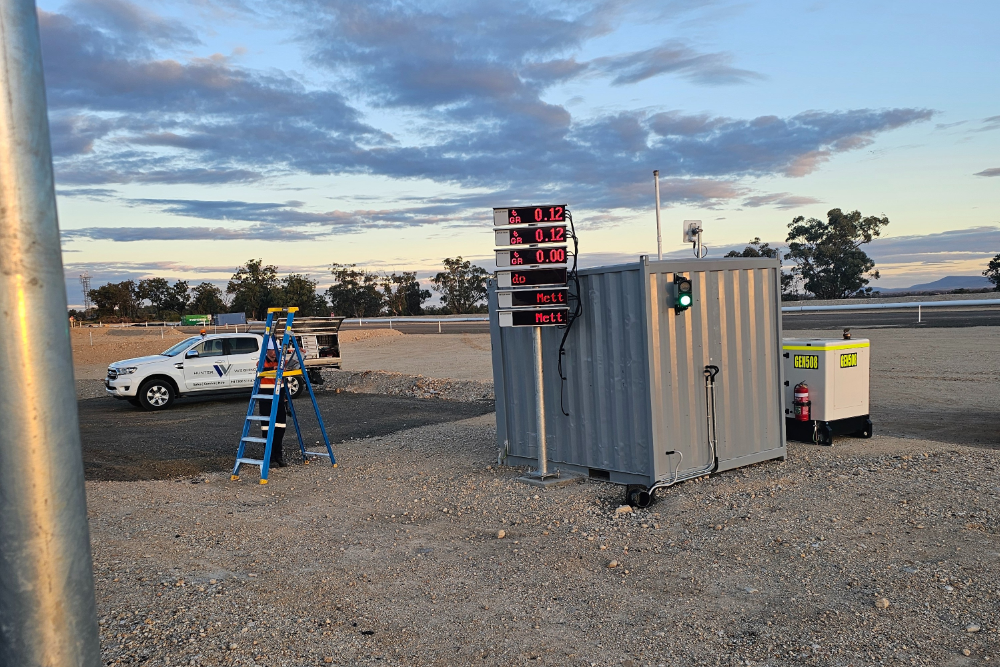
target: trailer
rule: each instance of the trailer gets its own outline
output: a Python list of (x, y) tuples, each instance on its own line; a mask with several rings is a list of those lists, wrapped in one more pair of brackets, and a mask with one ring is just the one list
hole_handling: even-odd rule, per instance
[[(330, 368), (340, 369), (342, 363), (339, 332), (345, 317), (315, 317), (294, 318), (292, 328), (295, 339), (302, 353), (311, 383), (318, 384), (323, 382), (319, 369)], [(248, 326), (251, 333), (264, 334), (264, 322), (252, 321)], [(276, 320), (275, 331), (284, 331), (284, 318)]]

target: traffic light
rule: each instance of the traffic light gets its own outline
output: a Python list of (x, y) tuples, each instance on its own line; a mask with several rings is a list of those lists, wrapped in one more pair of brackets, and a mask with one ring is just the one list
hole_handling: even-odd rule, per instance
[(680, 274), (675, 274), (674, 278), (675, 294), (675, 312), (678, 314), (688, 309), (693, 303), (692, 289), (692, 284), (689, 278)]

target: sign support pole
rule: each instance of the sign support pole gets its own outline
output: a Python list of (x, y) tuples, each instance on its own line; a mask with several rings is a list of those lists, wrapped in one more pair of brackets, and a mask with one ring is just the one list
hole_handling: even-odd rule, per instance
[(535, 476), (539, 479), (558, 476), (556, 473), (549, 473), (547, 467), (547, 448), (545, 418), (543, 363), (541, 333), (542, 327), (537, 326), (532, 327), (536, 404), (536, 422), (538, 466)]

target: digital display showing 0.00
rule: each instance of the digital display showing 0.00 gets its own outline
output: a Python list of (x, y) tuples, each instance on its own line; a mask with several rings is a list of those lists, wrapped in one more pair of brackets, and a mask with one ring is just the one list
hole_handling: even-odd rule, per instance
[(567, 253), (565, 245), (564, 247), (541, 248), (529, 248), (498, 252), (498, 266), (501, 260), (499, 256), (503, 254), (509, 254), (509, 263), (505, 265), (514, 267), (518, 266), (552, 264), (563, 264), (567, 262)]

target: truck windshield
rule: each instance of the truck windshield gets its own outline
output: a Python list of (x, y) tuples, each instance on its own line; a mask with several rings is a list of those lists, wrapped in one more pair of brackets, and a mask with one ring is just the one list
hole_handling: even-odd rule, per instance
[(201, 339), (198, 335), (187, 339), (176, 344), (160, 354), (163, 356), (173, 357), (180, 353)]

